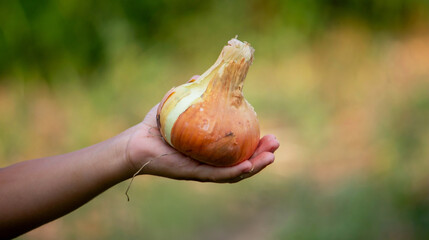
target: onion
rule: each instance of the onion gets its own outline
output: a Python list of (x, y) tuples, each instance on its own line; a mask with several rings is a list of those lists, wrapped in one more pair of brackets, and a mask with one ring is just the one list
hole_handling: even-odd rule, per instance
[(166, 94), (159, 105), (157, 113), (157, 123), (163, 137), (167, 143), (180, 152), (201, 162), (215, 166), (232, 166), (250, 158), (259, 143), (259, 125), (256, 114), (253, 108), (245, 99), (242, 94), (243, 82), (252, 63), (254, 50), (249, 43), (240, 41), (234, 37), (223, 49), (215, 64), (199, 77), (172, 89)]

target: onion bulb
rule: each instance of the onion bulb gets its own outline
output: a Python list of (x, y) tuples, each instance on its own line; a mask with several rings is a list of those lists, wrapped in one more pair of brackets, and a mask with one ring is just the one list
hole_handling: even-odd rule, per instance
[(197, 78), (191, 79), (186, 83), (170, 90), (164, 97), (159, 105), (157, 113), (157, 124), (163, 137), (167, 143), (180, 152), (198, 161), (215, 166), (232, 166), (250, 158), (259, 143), (259, 125), (255, 111), (242, 95), (243, 82), (253, 59), (254, 50), (249, 43), (240, 41), (234, 37), (223, 49), (216, 62), (205, 72)]

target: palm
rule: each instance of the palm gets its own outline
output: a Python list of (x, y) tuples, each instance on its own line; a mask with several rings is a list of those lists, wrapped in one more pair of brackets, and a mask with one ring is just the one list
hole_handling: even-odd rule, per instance
[(136, 169), (148, 163), (144, 168), (141, 173), (155, 175), (177, 179), (181, 179), (216, 182), (237, 182), (244, 178), (255, 174), (271, 163), (274, 159), (273, 152), (280, 146), (274, 136), (270, 135), (264, 137), (260, 140), (259, 145), (254, 154), (250, 159), (232, 167), (215, 167), (205, 164), (199, 162), (183, 155), (165, 143), (156, 125), (156, 111), (158, 106), (156, 104), (146, 116), (142, 123), (136, 126), (136, 130), (130, 140), (128, 152), (129, 157)]

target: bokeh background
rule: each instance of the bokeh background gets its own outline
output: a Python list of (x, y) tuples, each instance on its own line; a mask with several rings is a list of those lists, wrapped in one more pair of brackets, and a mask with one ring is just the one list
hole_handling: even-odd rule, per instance
[(123, 1), (17, 0), (0, 2), (0, 167), (24, 160), (72, 151), (109, 138), (139, 122), (170, 88), (185, 82), (194, 74), (201, 74), (212, 64), (227, 41), (237, 35), (255, 48), (255, 59), (245, 83), (244, 95), (258, 113), (263, 134), (274, 133), (281, 143), (275, 163), (255, 177), (236, 184), (217, 184), (176, 181), (146, 176), (136, 178), (130, 192), (131, 201), (127, 203), (125, 193), (127, 182), (117, 185), (73, 213), (26, 234), (18, 239), (336, 239), (426, 239), (429, 235), (429, 0), (290, 0), (208, 1), (174, 0), (148, 1), (129, 0)]

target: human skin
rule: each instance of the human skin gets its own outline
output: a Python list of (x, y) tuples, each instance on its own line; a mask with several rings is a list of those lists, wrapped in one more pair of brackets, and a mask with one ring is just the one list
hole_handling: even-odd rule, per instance
[(267, 135), (260, 139), (259, 144), (253, 155), (250, 159), (231, 167), (215, 167), (200, 163), (181, 154), (164, 142), (156, 125), (156, 106), (146, 115), (143, 121), (112, 138), (89, 147), (65, 154), (25, 161), (0, 169), (0, 239), (13, 238), (53, 220), (67, 214), (83, 205), (104, 191), (117, 184), (132, 177), (138, 170), (140, 175), (151, 175), (180, 180), (192, 180), (201, 182), (234, 183), (253, 176), (274, 161), (274, 152), (280, 146), (274, 135)]

